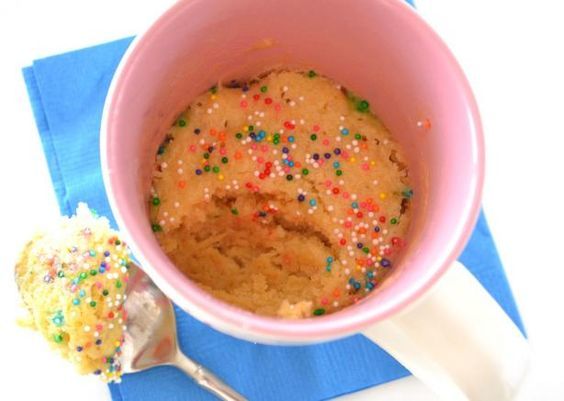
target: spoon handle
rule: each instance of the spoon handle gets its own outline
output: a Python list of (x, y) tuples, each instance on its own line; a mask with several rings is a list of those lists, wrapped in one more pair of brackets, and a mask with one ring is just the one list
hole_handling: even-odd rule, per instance
[(215, 395), (220, 399), (226, 401), (247, 401), (246, 398), (237, 392), (208, 370), (183, 354), (179, 349), (174, 364), (189, 376), (194, 379), (196, 383)]

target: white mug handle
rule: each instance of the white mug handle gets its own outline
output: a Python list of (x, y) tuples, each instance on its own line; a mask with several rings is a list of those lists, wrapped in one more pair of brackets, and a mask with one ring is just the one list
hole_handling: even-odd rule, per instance
[(530, 355), (528, 343), (516, 326), (491, 296), (462, 264), (455, 262), (439, 281), (422, 298), (395, 315), (365, 330), (363, 334), (379, 345), (445, 400), (498, 401), (510, 400), (515, 394), (526, 373)]

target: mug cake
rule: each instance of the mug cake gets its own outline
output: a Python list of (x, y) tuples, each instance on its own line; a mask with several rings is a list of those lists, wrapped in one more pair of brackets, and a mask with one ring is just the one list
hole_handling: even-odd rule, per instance
[(335, 312), (359, 301), (378, 287), (394, 266), (409, 226), (412, 195), (408, 168), (401, 148), (380, 120), (371, 112), (369, 103), (331, 80), (311, 71), (271, 71), (248, 81), (233, 81), (218, 85), (193, 100), (168, 131), (156, 154), (149, 202), (151, 225), (161, 247), (180, 270), (207, 292), (228, 303), (261, 315), (289, 318), (306, 318)]

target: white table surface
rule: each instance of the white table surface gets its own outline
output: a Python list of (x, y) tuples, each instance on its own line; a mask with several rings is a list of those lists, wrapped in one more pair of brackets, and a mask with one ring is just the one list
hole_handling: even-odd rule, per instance
[[(465, 70), (474, 90), (481, 110), (487, 143), (487, 171), (483, 203), (505, 267), (529, 334), (533, 352), (532, 368), (517, 400), (564, 400), (564, 394), (564, 328), (564, 265), (558, 251), (564, 248), (563, 178), (564, 164), (564, 10), (559, 1), (488, 1), (418, 0), (419, 11), (447, 42)], [(11, 267), (21, 246), (37, 226), (53, 220), (58, 211), (20, 70), (34, 59), (136, 34), (173, 1), (141, 1), (1, 0), (0, 5), (0, 113), (2, 124), (0, 139), (0, 155), (2, 229), (0, 240), (0, 304), (2, 308), (0, 323), (0, 399), (42, 400), (109, 400), (108, 388), (92, 377), (78, 377), (69, 365), (53, 355), (37, 334), (17, 327), (14, 322), (18, 312), (18, 300)], [(411, 377), (341, 398), (350, 401), (387, 400), (436, 401), (435, 396), (419, 382)]]

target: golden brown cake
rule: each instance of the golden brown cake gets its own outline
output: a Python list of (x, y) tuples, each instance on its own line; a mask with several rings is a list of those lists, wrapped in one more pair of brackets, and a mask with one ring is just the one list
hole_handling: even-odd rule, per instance
[(382, 123), (371, 113), (368, 102), (358, 98), (330, 80), (312, 72), (277, 71), (248, 82), (232, 82), (228, 85), (215, 87), (195, 99), (175, 123), (157, 152), (150, 198), (151, 223), (160, 244), (172, 260), (187, 276), (213, 295), (229, 303), (263, 315), (300, 318), (334, 312), (357, 301), (378, 287), (391, 268), (404, 243), (404, 237), (409, 221), (409, 204), (412, 194), (401, 150)]

